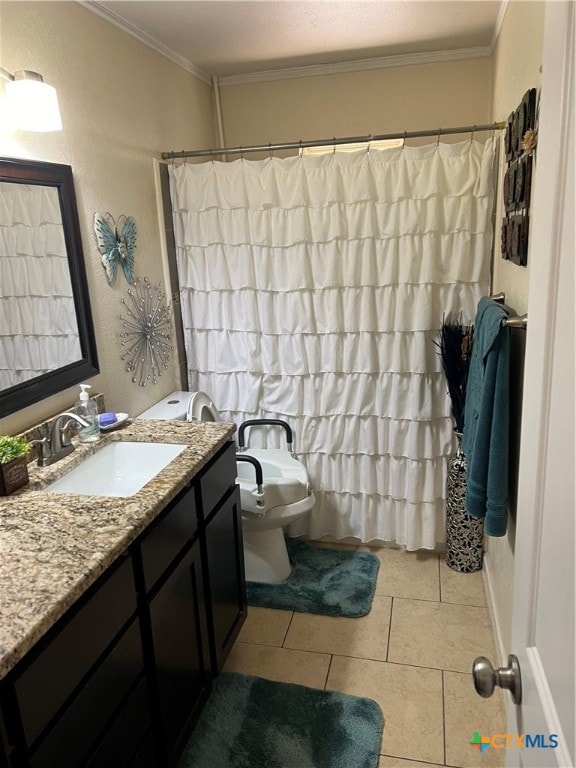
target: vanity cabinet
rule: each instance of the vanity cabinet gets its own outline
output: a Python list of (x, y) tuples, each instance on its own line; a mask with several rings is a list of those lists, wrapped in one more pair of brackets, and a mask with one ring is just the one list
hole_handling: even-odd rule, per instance
[[(124, 555), (82, 597), (23, 660), (2, 686), (2, 704), (6, 714), (8, 738), (14, 751), (9, 765), (37, 768), (51, 768), (62, 765), (83, 765), (98, 742), (106, 736), (112, 720), (118, 716), (145, 675), (132, 565), (130, 555)], [(137, 746), (136, 742), (131, 745), (134, 752)]]
[(240, 499), (239, 489), (235, 486), (224, 499), (208, 520), (205, 528), (206, 558), (206, 571), (209, 582), (209, 594), (210, 626), (212, 630), (212, 669), (215, 675), (221, 671), (232, 646), (245, 620), (247, 611)]
[(237, 472), (235, 444), (230, 443), (221, 454), (218, 462), (208, 466), (201, 476), (197, 489), (198, 516), (205, 532), (203, 544), (207, 605), (209, 620), (212, 673), (216, 676), (221, 670), (232, 646), (245, 620), (247, 611), (240, 499), (240, 493), (235, 481)]
[(155, 695), (159, 711), (158, 736), (161, 765), (172, 765), (178, 758), (187, 740), (211, 689), (210, 661), (207, 636), (207, 629), (200, 547), (196, 542), (183, 558), (150, 604), (151, 631), (155, 663), (154, 677)]
[(195, 484), (185, 489), (144, 535), (133, 550), (139, 594), (142, 634), (152, 696), (156, 713), (154, 735), (159, 765), (171, 765), (176, 761), (211, 690), (211, 679), (208, 621), (200, 539), (202, 530), (198, 523)]
[(171, 768), (175, 765), (210, 692), (212, 679), (220, 670), (246, 616), (245, 586), (239, 496), (235, 483), (236, 471), (234, 445), (228, 443), (49, 631), (0, 684), (0, 768)]

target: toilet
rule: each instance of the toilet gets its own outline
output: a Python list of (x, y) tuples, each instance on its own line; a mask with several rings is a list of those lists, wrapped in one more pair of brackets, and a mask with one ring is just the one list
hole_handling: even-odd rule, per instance
[[(272, 419), (271, 424), (280, 426), (286, 431), (287, 449), (251, 449), (244, 446), (246, 430), (263, 421), (253, 420), (240, 425), (238, 433), (238, 471), (237, 482), (240, 488), (246, 579), (250, 581), (273, 583), (281, 583), (290, 576), (291, 567), (287, 551), (283, 528), (309, 512), (315, 504), (314, 495), (310, 487), (307, 469), (293, 456), (291, 430), (286, 423)], [(221, 420), (216, 408), (207, 393), (178, 391), (169, 395), (139, 415), (140, 419), (180, 420), (214, 422)]]

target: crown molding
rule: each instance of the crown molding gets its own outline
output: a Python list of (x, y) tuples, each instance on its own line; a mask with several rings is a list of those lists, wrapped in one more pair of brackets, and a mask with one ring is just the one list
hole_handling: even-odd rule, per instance
[(154, 50), (207, 84), (211, 85), (211, 77), (207, 73), (159, 42), (142, 30), (127, 21), (110, 9), (101, 5), (97, 0), (77, 0), (77, 2), (88, 10), (98, 15)]
[[(509, 0), (503, 0), (491, 43), (487, 46), (371, 58), (327, 64), (309, 65), (222, 76), (217, 78), (220, 87), (240, 84), (349, 73), (387, 68), (418, 65), (458, 60), (491, 57), (493, 53), (507, 8)], [(109, 8), (104, 6), (97, 0), (76, 0), (80, 5), (103, 18), (207, 84), (212, 84), (212, 79), (209, 74), (156, 40), (151, 36), (126, 20)]]
[(420, 53), (381, 57), (329, 64), (312, 65), (263, 71), (251, 73), (218, 77), (219, 85), (224, 86), (247, 83), (339, 74), (387, 68), (426, 64), (457, 60), (490, 57), (492, 53), (491, 46), (439, 51), (428, 53)]
[(499, 12), (492, 36), (490, 47), (491, 54), (492, 56), (496, 47), (501, 29), (509, 4), (509, 0), (502, 0), (500, 7)]

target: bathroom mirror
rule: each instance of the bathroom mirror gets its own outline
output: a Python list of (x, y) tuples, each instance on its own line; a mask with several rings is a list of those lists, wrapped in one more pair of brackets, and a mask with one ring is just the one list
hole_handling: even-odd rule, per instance
[(0, 157), (0, 417), (10, 414), (97, 374), (99, 370), (71, 166), (49, 163)]

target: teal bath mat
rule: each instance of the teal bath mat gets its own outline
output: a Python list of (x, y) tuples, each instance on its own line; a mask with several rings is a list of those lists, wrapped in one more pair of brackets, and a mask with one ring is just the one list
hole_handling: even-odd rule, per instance
[(321, 615), (345, 617), (360, 617), (370, 612), (380, 562), (374, 554), (328, 548), (315, 547), (302, 539), (287, 539), (289, 557), (293, 567), (290, 577), (282, 584), (266, 584), (258, 582), (247, 582), (248, 604), (258, 607), (274, 608)]
[(222, 673), (215, 681), (214, 688), (177, 768), (377, 768), (384, 717), (379, 706), (374, 700), (290, 684), (273, 682), (261, 678), (233, 673)]

